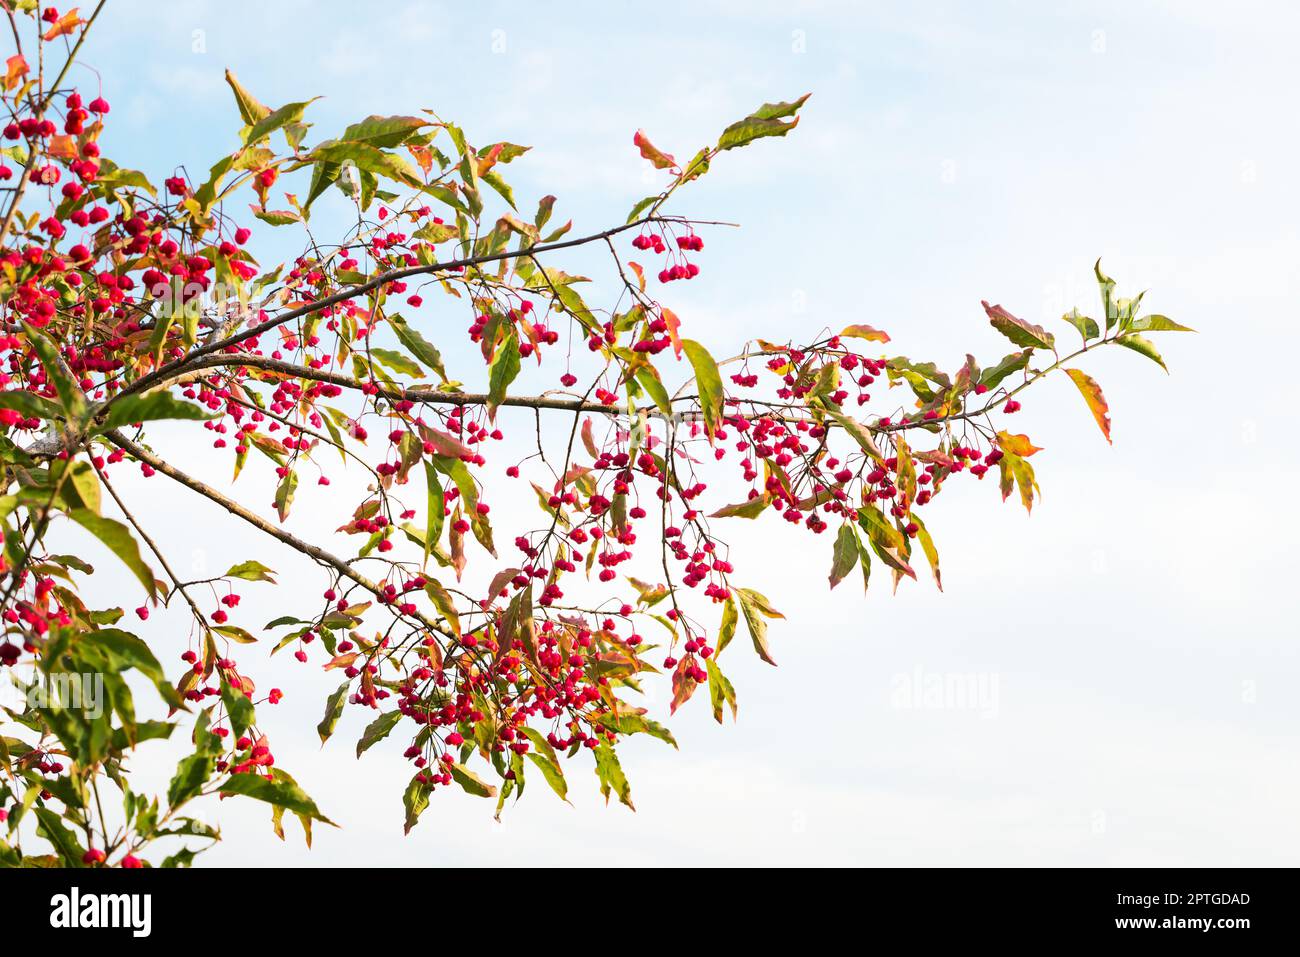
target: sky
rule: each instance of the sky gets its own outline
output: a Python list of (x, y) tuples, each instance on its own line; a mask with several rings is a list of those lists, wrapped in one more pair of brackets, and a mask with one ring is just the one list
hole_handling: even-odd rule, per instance
[[(1098, 309), (1091, 265), (1099, 255), (1124, 294), (1148, 289), (1145, 305), (1199, 331), (1160, 341), (1171, 375), (1133, 353), (1087, 357), (1111, 405), (1114, 445), (1109, 447), (1066, 380), (1036, 386), (1017, 425), (1045, 449), (1034, 461), (1045, 496), (1030, 518), (987, 482), (945, 492), (926, 518), (942, 553), (946, 592), (923, 580), (891, 596), (881, 575), (865, 598), (852, 581), (827, 593), (831, 543), (766, 523), (726, 531), (749, 577), (788, 617), (770, 631), (778, 669), (733, 652), (727, 669), (740, 694), (739, 722), (719, 728), (698, 699), (672, 719), (681, 750), (633, 739), (622, 754), (638, 811), (603, 806), (593, 773), (573, 767), (568, 807), (538, 784), (496, 824), (489, 803), (442, 791), (411, 835), (402, 836), (400, 792), (410, 772), (397, 747), (377, 747), (358, 763), (351, 748), (368, 716), (349, 713), (324, 749), (314, 730), (333, 676), (243, 648), (258, 681), (290, 692), (268, 722), (277, 756), (341, 828), (317, 827), (311, 851), (289, 825), (285, 843), (274, 838), (263, 806), (234, 800), (206, 809), (225, 837), (202, 861), (218, 865), (785, 864), (928, 865), (1294, 865), (1300, 862), (1296, 599), (1291, 552), (1300, 517), (1288, 490), (1297, 475), (1287, 364), (1296, 345), (1300, 133), (1289, 96), (1300, 76), (1290, 43), (1300, 14), (1283, 6), (1247, 3), (886, 3), (434, 4), (111, 2), (84, 51), (113, 107), (105, 153), (160, 180), (177, 166), (200, 172), (234, 146), (239, 123), (222, 72), (228, 66), (266, 104), (323, 96), (307, 115), (322, 137), (365, 115), (436, 110), (481, 143), (504, 139), (534, 147), (509, 168), (522, 211), (548, 192), (579, 234), (618, 222), (654, 185), (630, 140), (640, 127), (664, 150), (687, 155), (762, 102), (813, 93), (793, 134), (724, 155), (674, 211), (742, 226), (708, 232), (701, 279), (674, 285), (669, 300), (691, 335), (729, 356), (749, 337), (800, 338), (859, 321), (889, 330), (891, 351), (956, 369), (968, 351), (989, 362), (1008, 351), (979, 308), (983, 298), (1069, 338), (1062, 311)], [(146, 497), (158, 539), (198, 572), (255, 557), (282, 571), (282, 588), (244, 588), (246, 622), (267, 620), (320, 594), (319, 575), (158, 479), (130, 479), (120, 489), (128, 500)], [(286, 527), (308, 533), (338, 524), (331, 497), (305, 488)], [(160, 615), (142, 628), (170, 667), (185, 641)], [(176, 434), (174, 447), (224, 475), (228, 464)], [(233, 493), (264, 508), (269, 485), (243, 481)], [(142, 755), (137, 773), (166, 782), (163, 760)], [(910, 693), (962, 686), (972, 695)]]

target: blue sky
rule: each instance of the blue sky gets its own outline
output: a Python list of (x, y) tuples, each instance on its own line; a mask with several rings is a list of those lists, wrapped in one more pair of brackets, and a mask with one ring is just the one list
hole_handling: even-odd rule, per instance
[[(272, 840), (262, 811), (230, 802), (213, 811), (227, 834), (212, 863), (469, 863), (1296, 864), (1296, 606), (1290, 550), (1300, 525), (1287, 489), (1296, 477), (1287, 370), (1296, 344), (1297, 230), (1295, 12), (1262, 3), (856, 4), (842, 3), (481, 4), (177, 3), (112, 2), (85, 51), (114, 107), (105, 152), (160, 179), (179, 162), (197, 173), (234, 145), (238, 119), (221, 73), (228, 66), (269, 105), (322, 95), (309, 114), (322, 137), (363, 116), (433, 109), (464, 126), (474, 143), (505, 139), (535, 147), (510, 170), (523, 209), (550, 192), (580, 232), (619, 222), (651, 185), (630, 138), (642, 126), (663, 150), (689, 154), (760, 102), (813, 93), (795, 134), (725, 155), (675, 211), (743, 225), (709, 234), (704, 276), (668, 299), (693, 334), (724, 353), (755, 333), (780, 340), (860, 321), (889, 330), (895, 352), (955, 367), (968, 350), (987, 360), (1007, 351), (978, 306), (983, 298), (1072, 336), (1056, 317), (1073, 305), (1095, 310), (1091, 263), (1099, 255), (1124, 290), (1150, 289), (1146, 304), (1201, 331), (1164, 342), (1172, 377), (1133, 354), (1096, 356), (1088, 366), (1111, 400), (1115, 445), (1108, 448), (1065, 380), (1035, 389), (1020, 424), (1046, 451), (1036, 460), (1046, 499), (1028, 519), (983, 484), (938, 504), (928, 521), (943, 553), (947, 588), (825, 592), (830, 547), (767, 525), (735, 532), (759, 586), (789, 615), (772, 633), (778, 671), (737, 655), (731, 665), (741, 701), (740, 724), (717, 729), (699, 701), (676, 720), (682, 752), (636, 741), (623, 758), (640, 810), (606, 809), (576, 769), (572, 809), (536, 789), (498, 826), (475, 800), (442, 793), (409, 839), (399, 826), (404, 761), (376, 749), (358, 766), (349, 747), (364, 720), (352, 714), (323, 751), (312, 730), (332, 681), (276, 659), (256, 672), (293, 692), (272, 726), (278, 755), (344, 830), (318, 829), (314, 851)], [(253, 556), (286, 571), (289, 594), (317, 595), (317, 578), (156, 481), (126, 491), (152, 497), (160, 538), (208, 569)], [(898, 689), (963, 675), (979, 676), (988, 694), (980, 707), (905, 708)], [(290, 525), (308, 532), (330, 502), (305, 491)], [(247, 589), (244, 608), (273, 618), (290, 599)], [(179, 654), (182, 638), (151, 619), (152, 639)]]

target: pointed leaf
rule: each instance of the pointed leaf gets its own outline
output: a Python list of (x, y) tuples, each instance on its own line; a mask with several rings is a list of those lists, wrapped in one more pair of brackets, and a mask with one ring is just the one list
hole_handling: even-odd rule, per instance
[(93, 534), (121, 560), (142, 584), (151, 599), (157, 599), (157, 583), (153, 572), (143, 560), (137, 542), (127, 526), (115, 520), (100, 516), (87, 509), (72, 509), (67, 512), (68, 516)]
[(1108, 404), (1097, 382), (1089, 376), (1080, 370), (1072, 368), (1065, 370), (1084, 398), (1097, 423), (1108, 443), (1112, 442), (1110, 433), (1111, 427)]
[(1150, 359), (1158, 364), (1168, 373), (1168, 369), (1163, 359), (1150, 341), (1137, 334), (1126, 334), (1113, 340), (1118, 344)]
[(858, 561), (859, 545), (857, 537), (852, 525), (846, 524), (841, 526), (833, 550), (833, 559), (831, 571), (829, 577), (830, 587), (833, 588), (848, 575)]
[(993, 326), (1016, 345), (1024, 347), (1050, 349), (1054, 347), (1054, 337), (1040, 326), (1034, 325), (1011, 314), (999, 305), (991, 305), (986, 301), (981, 302)]
[(717, 364), (707, 350), (698, 342), (691, 340), (683, 340), (682, 345), (688, 359), (693, 367), (701, 409), (705, 420), (706, 430), (712, 438), (721, 422), (724, 404), (724, 389)]

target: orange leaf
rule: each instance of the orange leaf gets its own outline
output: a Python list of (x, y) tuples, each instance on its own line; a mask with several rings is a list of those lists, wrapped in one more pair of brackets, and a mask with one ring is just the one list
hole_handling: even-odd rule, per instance
[(890, 338), (888, 334), (871, 326), (858, 324), (848, 326), (840, 333), (840, 337), (850, 337), (863, 339), (868, 341), (889, 342)]
[(1110, 433), (1111, 425), (1109, 415), (1109, 406), (1097, 382), (1088, 375), (1077, 369), (1065, 370), (1080, 391), (1107, 441), (1113, 445)]
[(673, 311), (667, 308), (661, 306), (661, 315), (668, 327), (668, 333), (673, 346), (675, 356), (680, 359), (682, 352), (682, 341), (679, 335), (680, 321)]
[(48, 31), (44, 34), (43, 39), (48, 42), (65, 35), (72, 33), (83, 21), (78, 15), (79, 8), (72, 8), (55, 22)]
[(637, 262), (629, 260), (628, 265), (631, 270), (636, 274), (641, 291), (644, 292), (646, 287), (643, 268)]
[(496, 163), (503, 149), (505, 144), (499, 143), (492, 147), (485, 156), (477, 158), (478, 171), (478, 175), (482, 176), (491, 170)]
[(1025, 434), (1011, 434), (1005, 431), (999, 431), (996, 436), (999, 447), (1005, 452), (1022, 457), (1028, 457), (1041, 450), (1041, 448), (1033, 445)]
[(58, 159), (70, 160), (78, 158), (79, 154), (77, 143), (70, 135), (57, 135), (50, 138), (47, 148), (47, 154)]
[(422, 171), (427, 174), (431, 171), (433, 162), (432, 153), (428, 147), (420, 145), (407, 144), (407, 149), (416, 160)]
[(643, 130), (638, 130), (634, 136), (634, 144), (638, 147), (643, 158), (651, 161), (655, 168), (660, 169), (672, 168), (677, 166), (675, 159), (669, 154), (662, 152), (651, 143)]
[(29, 71), (28, 65), (23, 55), (15, 55), (8, 58), (6, 62), (6, 74), (3, 81), (3, 88), (8, 91), (14, 88), (17, 84)]

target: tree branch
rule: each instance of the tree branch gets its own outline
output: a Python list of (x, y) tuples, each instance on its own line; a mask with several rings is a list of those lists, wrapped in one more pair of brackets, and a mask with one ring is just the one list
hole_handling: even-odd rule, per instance
[[(176, 468), (115, 430), (104, 433), (107, 440), (133, 457), (210, 500), (254, 527), (316, 561), (333, 569), (377, 597), (382, 597), (386, 594), (381, 586), (354, 569), (349, 562), (278, 527), (199, 480)], [(416, 610), (411, 616), (428, 629), (452, 641), (454, 637), (449, 635), (435, 622)]]
[(686, 222), (678, 218), (653, 216), (640, 219), (587, 236), (514, 250), (388, 271), (362, 283), (350, 286), (334, 294), (280, 314), (227, 338), (208, 343), (138, 379), (112, 399), (146, 390), (158, 382), (185, 370), (196, 360), (204, 356), (223, 351), (285, 323), (357, 297), (389, 283), (418, 275), (455, 270), (506, 260), (525, 257), (600, 241), (634, 228), (640, 228), (651, 222)]

